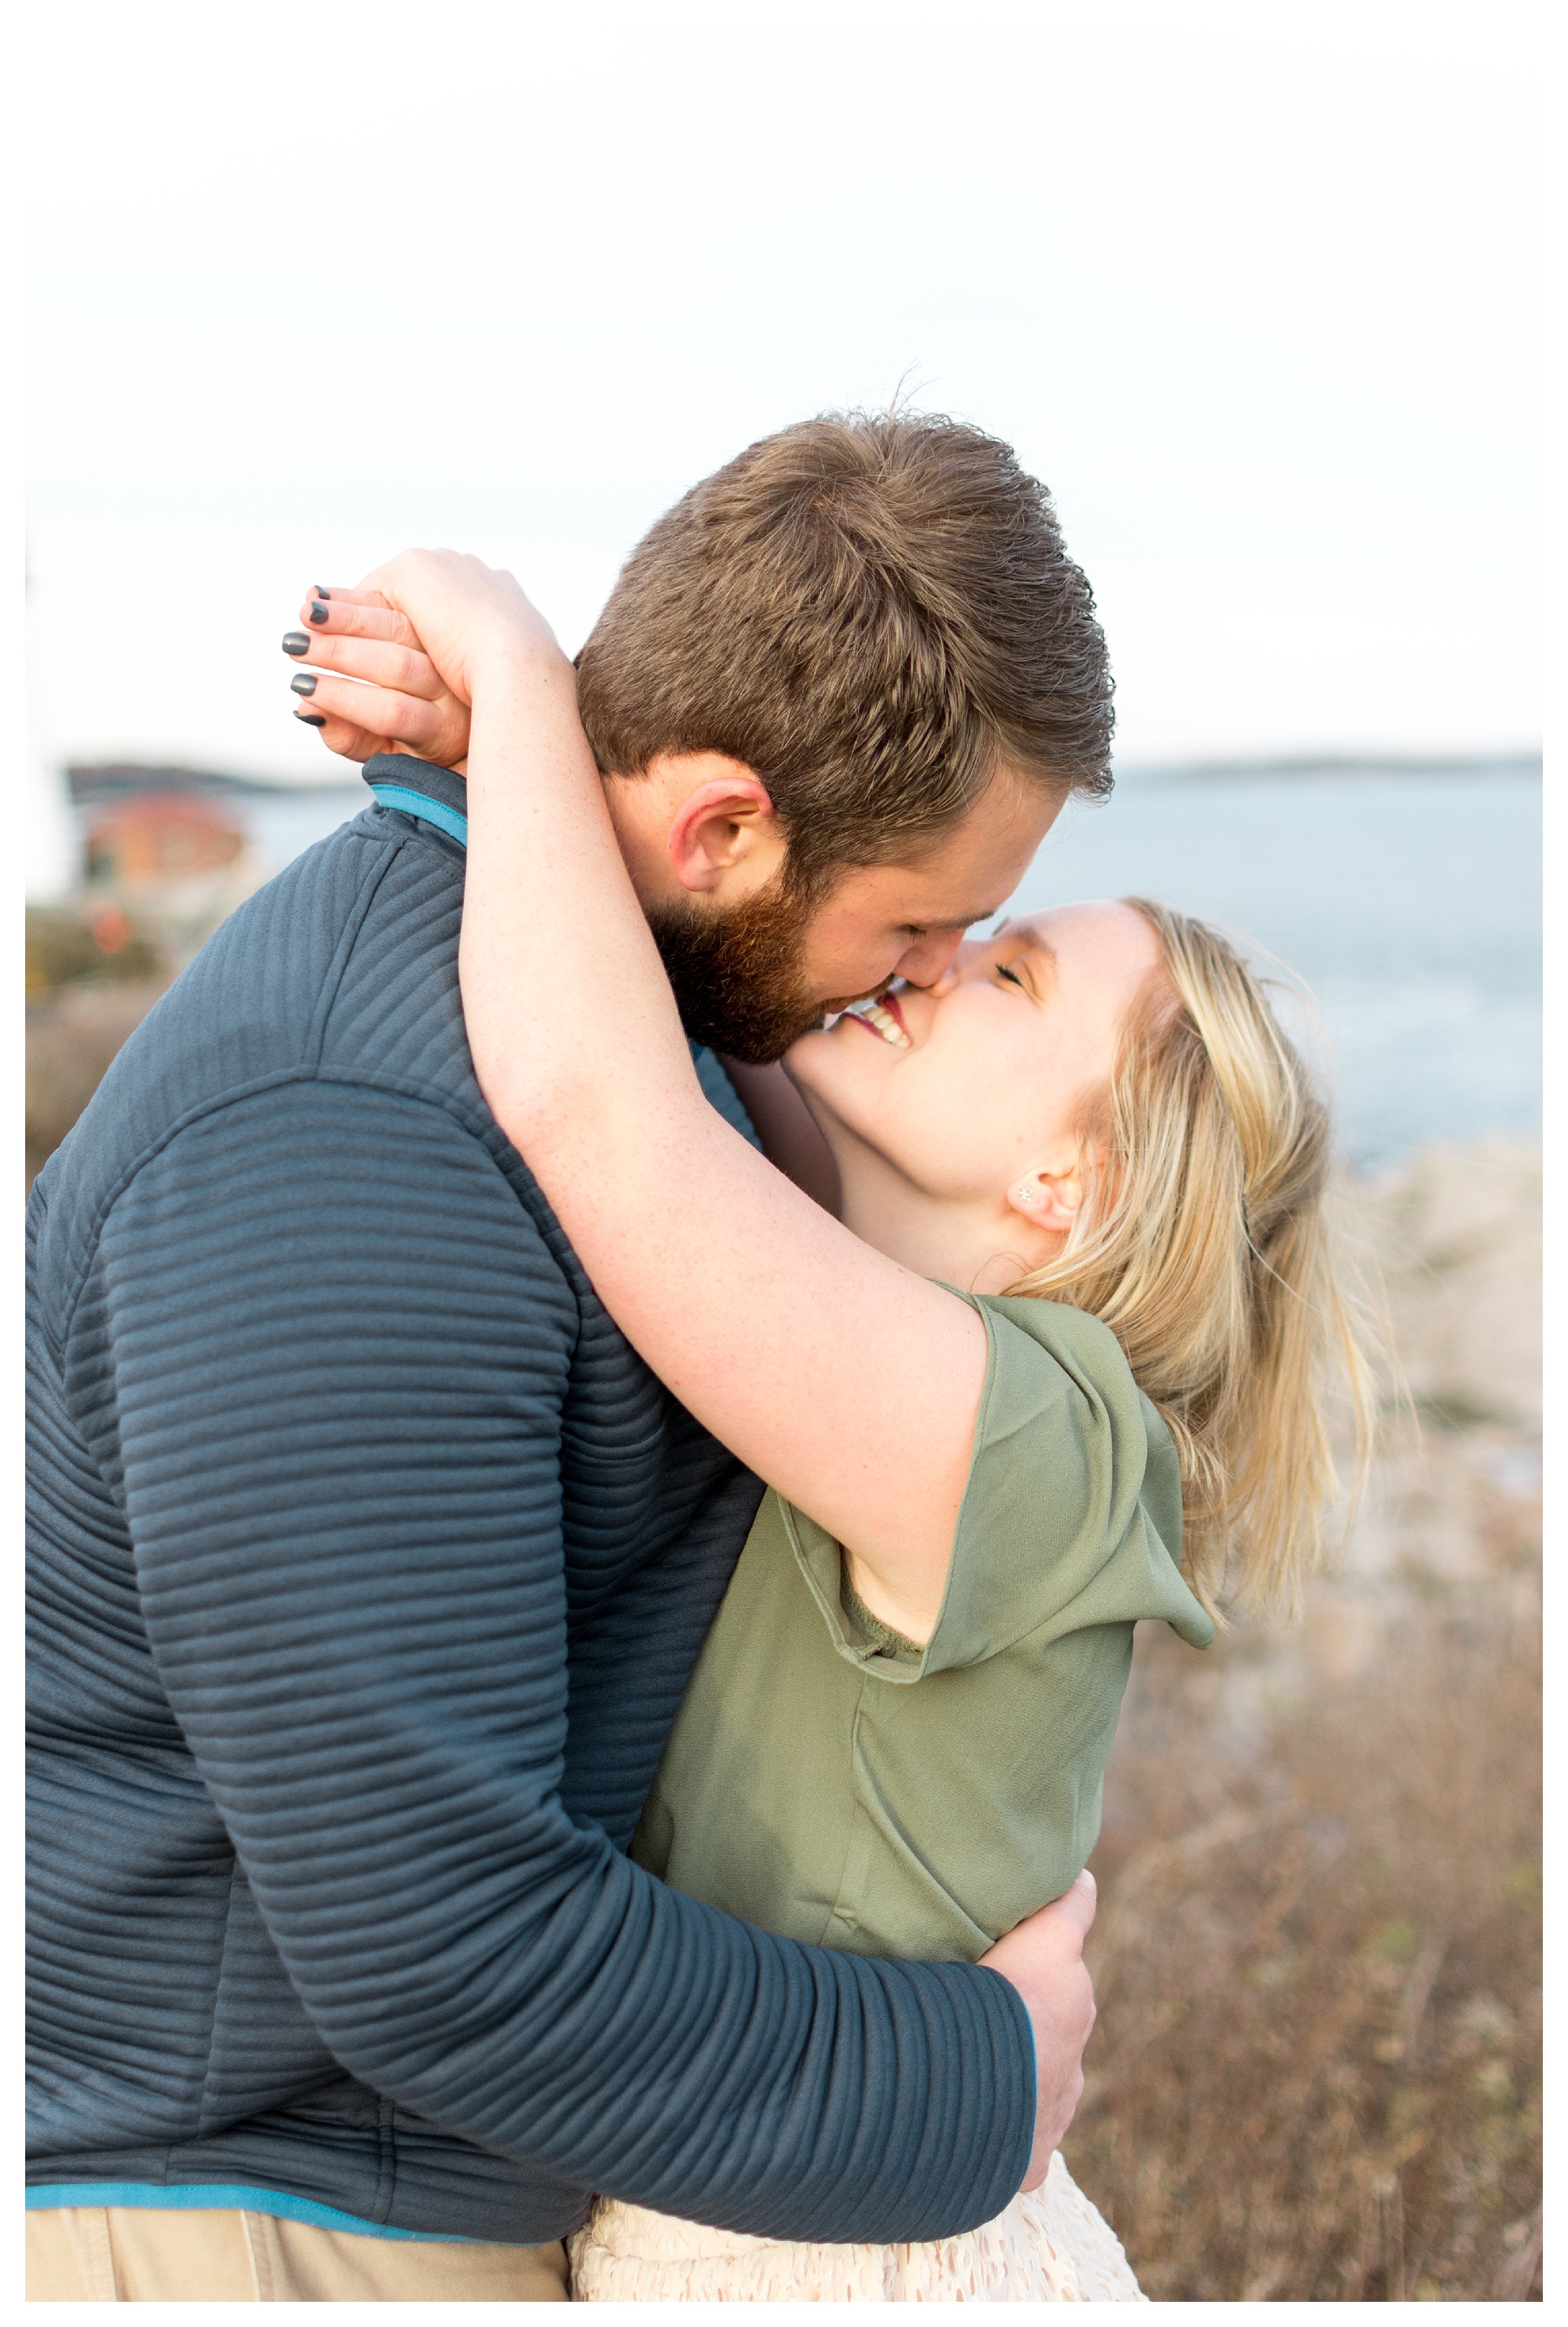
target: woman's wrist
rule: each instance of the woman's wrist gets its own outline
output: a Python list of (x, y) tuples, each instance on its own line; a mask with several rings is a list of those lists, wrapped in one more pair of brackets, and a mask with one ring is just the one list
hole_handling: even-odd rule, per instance
[(568, 812), (567, 801), (582, 799), (582, 789), (599, 773), (577, 715), (575, 670), (555, 649), (542, 650), (531, 641), (487, 641), (470, 665), (472, 693), (471, 748), (465, 776), (471, 801), (510, 802), (512, 814), (527, 800), (530, 823), (536, 827)]
[(535, 689), (553, 685), (570, 694), (574, 706), (576, 678), (574, 668), (554, 640), (503, 623), (476, 640), (467, 659), (473, 701), (477, 702), (481, 694), (518, 688)]

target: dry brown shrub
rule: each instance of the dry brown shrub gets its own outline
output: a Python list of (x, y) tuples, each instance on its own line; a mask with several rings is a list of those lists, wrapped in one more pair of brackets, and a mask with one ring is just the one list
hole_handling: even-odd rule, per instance
[(26, 1180), (28, 1185), (80, 1116), (118, 1050), (169, 984), (166, 974), (135, 981), (65, 986), (44, 1000), (28, 1003), (26, 1034)]
[(27, 905), (24, 916), (26, 992), (30, 1000), (71, 983), (89, 981), (98, 984), (145, 980), (160, 976), (163, 969), (163, 949), (154, 931), (107, 897), (56, 907)]
[(1244, 1635), (1198, 1659), (1167, 1636), (1144, 1639), (1107, 1786), (1106, 1829), (1094, 1862), (1103, 1902), (1089, 1951), (1102, 2015), (1087, 2057), (1088, 2089), (1065, 2150), (1074, 2173), (1112, 2221), (1153, 2300), (1538, 2300), (1540, 2289), (1540, 1662), (1517, 1537), (1499, 1547), (1511, 1587), (1468, 1605), (1409, 1603), (1355, 1676), (1333, 1679), (1333, 1662), (1303, 1643), (1287, 1691), (1273, 1684), (1279, 1651)]

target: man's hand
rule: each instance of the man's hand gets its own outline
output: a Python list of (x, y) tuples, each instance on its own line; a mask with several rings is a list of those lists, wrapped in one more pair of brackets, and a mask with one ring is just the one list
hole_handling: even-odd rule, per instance
[(1052, 2154), (1069, 2126), (1085, 2085), (1080, 2061), (1096, 2016), (1091, 1979), (1082, 1959), (1083, 1944), (1096, 1913), (1096, 1884), (1087, 1869), (1068, 1892), (1021, 1923), (979, 1959), (982, 1966), (1001, 1974), (1017, 1988), (1029, 2013), (1034, 2036), (1037, 2067), (1037, 2112), (1034, 2145), (1022, 2188), (1031, 2191), (1045, 2182)]

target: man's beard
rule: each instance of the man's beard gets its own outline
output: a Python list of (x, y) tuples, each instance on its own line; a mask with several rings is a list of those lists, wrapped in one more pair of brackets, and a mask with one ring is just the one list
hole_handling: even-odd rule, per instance
[(808, 990), (800, 957), (804, 934), (816, 899), (793, 883), (779, 880), (744, 903), (724, 913), (707, 913), (687, 902), (654, 909), (648, 915), (688, 1037), (747, 1064), (762, 1065), (777, 1061), (798, 1036), (820, 1022), (826, 1005)]

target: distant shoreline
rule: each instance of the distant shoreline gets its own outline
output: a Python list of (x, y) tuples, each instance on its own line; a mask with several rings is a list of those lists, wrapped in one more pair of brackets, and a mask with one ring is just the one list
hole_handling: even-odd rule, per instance
[(69, 766), (63, 771), (71, 801), (76, 808), (102, 806), (159, 792), (247, 799), (262, 798), (305, 798), (351, 791), (362, 782), (359, 766), (348, 762), (341, 773), (332, 770), (308, 778), (272, 777), (177, 765), (117, 762), (109, 764)]
[[(1538, 752), (1439, 755), (1330, 752), (1128, 762), (1115, 769), (1117, 778), (1136, 782), (1310, 778), (1330, 776), (1542, 777), (1542, 753)], [(310, 778), (270, 777), (188, 767), (123, 762), (70, 767), (64, 771), (72, 804), (79, 808), (105, 805), (153, 791), (189, 792), (237, 799), (296, 799), (355, 792), (361, 780), (357, 768), (326, 771)]]
[(1325, 753), (1177, 762), (1130, 762), (1116, 769), (1116, 776), (1141, 781), (1349, 776), (1543, 777), (1543, 755), (1535, 752), (1450, 755)]

